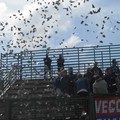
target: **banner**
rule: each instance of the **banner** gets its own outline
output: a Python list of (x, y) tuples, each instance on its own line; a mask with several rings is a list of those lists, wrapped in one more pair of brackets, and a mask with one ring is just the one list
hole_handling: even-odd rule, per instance
[(106, 97), (102, 98), (96, 98), (95, 101), (96, 115), (97, 120), (120, 120), (120, 97), (116, 97), (112, 96), (114, 97), (110, 97), (104, 98)]

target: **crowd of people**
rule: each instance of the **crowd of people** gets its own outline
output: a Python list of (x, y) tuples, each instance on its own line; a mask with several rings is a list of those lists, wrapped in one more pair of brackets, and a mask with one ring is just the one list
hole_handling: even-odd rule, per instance
[[(54, 84), (55, 90), (58, 95), (66, 94), (71, 95), (76, 94), (81, 95), (92, 93), (97, 94), (101, 94), (116, 93), (116, 92), (120, 93), (120, 72), (119, 67), (117, 64), (117, 63), (116, 59), (111, 60), (112, 64), (110, 67), (106, 68), (105, 73), (98, 67), (98, 64), (95, 60), (93, 67), (91, 68), (87, 68), (87, 70), (85, 74), (84, 75), (80, 73), (80, 71), (79, 70), (76, 74), (73, 72), (73, 68), (71, 67), (67, 70), (64, 69), (64, 57), (60, 53), (58, 60), (57, 58), (58, 75), (56, 79), (55, 77)], [(46, 58), (44, 58), (45, 70), (45, 75), (48, 70), (49, 72), (50, 76), (51, 74), (50, 72), (51, 68), (51, 64), (52, 60), (49, 58), (48, 54), (46, 54)]]
[(75, 95), (73, 94), (82, 95), (86, 95), (90, 93), (99, 94), (109, 94), (113, 93), (113, 94), (117, 92), (118, 93), (120, 93), (120, 71), (118, 65), (117, 67), (117, 63), (116, 59), (113, 59), (112, 61), (112, 65), (110, 67), (106, 68), (105, 73), (98, 67), (98, 63), (96, 62), (94, 62), (94, 66), (91, 68), (87, 68), (86, 74), (82, 75), (79, 70), (76, 74), (73, 72), (73, 68), (70, 68), (67, 70), (62, 69), (59, 73), (57, 79), (56, 77), (54, 83), (56, 94), (59, 95), (64, 95), (62, 94), (71, 95)]

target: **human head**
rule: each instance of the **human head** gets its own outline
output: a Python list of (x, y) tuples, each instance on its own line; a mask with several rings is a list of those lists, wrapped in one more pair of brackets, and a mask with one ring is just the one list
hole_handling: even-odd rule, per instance
[(109, 66), (107, 69), (106, 67), (105, 74), (106, 75), (112, 75), (112, 70)]
[(95, 60), (94, 65), (94, 67), (97, 67), (98, 64)]
[(112, 61), (112, 65), (116, 65), (117, 63), (116, 59), (113, 59)]
[(92, 76), (96, 79), (94, 80), (98, 80), (100, 77), (100, 75), (99, 74), (94, 74), (94, 76)]
[(48, 54), (46, 52), (46, 57), (48, 57)]
[(67, 75), (67, 70), (62, 70), (61, 72), (61, 76), (63, 76), (63, 77)]
[(73, 68), (71, 67), (68, 68), (69, 75), (73, 74)]
[(62, 58), (63, 57), (62, 54), (59, 54), (59, 58)]
[(82, 75), (79, 70), (76, 74), (76, 76), (78, 79), (82, 77)]

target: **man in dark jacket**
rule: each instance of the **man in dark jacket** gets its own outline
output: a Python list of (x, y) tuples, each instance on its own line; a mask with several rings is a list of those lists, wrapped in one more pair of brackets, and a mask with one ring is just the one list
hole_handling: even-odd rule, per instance
[(46, 56), (44, 59), (44, 74), (46, 77), (46, 75), (49, 71), (50, 78), (51, 76), (51, 63), (52, 61), (49, 57), (47, 53)]
[(64, 69), (64, 59), (62, 55), (60, 53), (58, 60), (57, 58), (57, 62), (58, 72), (59, 72)]
[(87, 79), (88, 78), (82, 77), (78, 79), (77, 79), (75, 83), (76, 88), (76, 92), (79, 96), (80, 94), (83, 95), (87, 95), (89, 92), (89, 85), (90, 87), (89, 82)]

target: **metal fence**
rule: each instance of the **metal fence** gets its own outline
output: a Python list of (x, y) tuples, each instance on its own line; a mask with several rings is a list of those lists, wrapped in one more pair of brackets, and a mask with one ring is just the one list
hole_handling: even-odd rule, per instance
[(111, 66), (111, 62), (114, 57), (118, 62), (119, 64), (120, 60), (120, 56), (119, 58), (120, 52), (120, 45), (106, 45), (104, 46), (97, 46), (87, 47), (71, 48), (55, 49), (41, 50), (27, 51), (23, 51), (19, 53), (9, 54), (10, 53), (2, 54), (1, 55), (1, 60), (0, 64), (1, 70), (1, 79), (3, 79), (2, 77), (4, 76), (11, 70), (12, 66), (12, 65), (16, 64), (20, 66), (17, 72), (17, 79), (39, 79), (44, 77), (44, 62), (43, 60), (47, 52), (49, 55), (49, 56), (52, 60), (52, 75), (55, 76), (56, 76), (57, 72), (57, 62), (56, 62), (59, 55), (59, 54), (63, 54), (65, 60), (64, 67), (67, 71), (69, 67), (73, 67), (74, 72), (77, 72), (78, 70), (83, 74), (85, 73), (87, 68), (92, 66), (93, 62), (96, 61), (98, 62), (98, 66), (104, 71), (106, 68)]
[[(62, 96), (46, 97), (20, 98), (13, 99), (9, 98), (5, 99), (0, 99), (0, 119), (3, 120), (48, 120), (108, 120), (106, 119), (113, 120), (119, 120), (120, 118), (120, 95), (115, 95), (107, 94), (109, 95), (104, 95), (98, 94), (100, 95), (92, 95), (84, 97), (74, 96), (70, 97)], [(88, 119), (82, 118), (81, 119), (83, 110), (87, 110), (87, 113)]]

